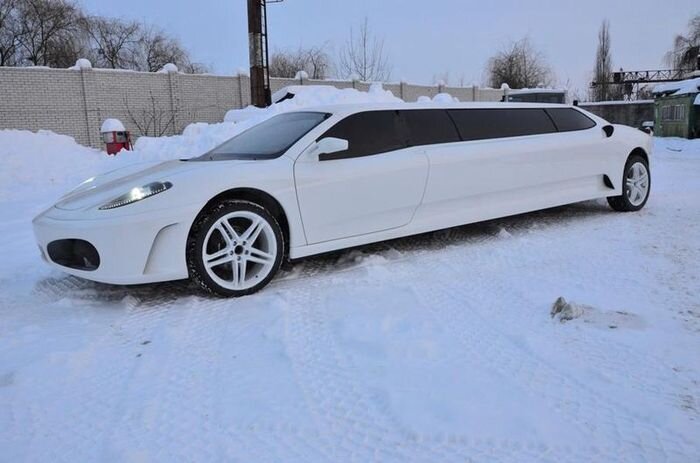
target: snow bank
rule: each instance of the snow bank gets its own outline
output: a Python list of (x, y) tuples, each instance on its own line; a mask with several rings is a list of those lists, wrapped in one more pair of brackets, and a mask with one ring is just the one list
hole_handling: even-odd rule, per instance
[(0, 201), (20, 200), (37, 189), (55, 196), (65, 193), (66, 189), (73, 187), (95, 174), (118, 168), (136, 162), (138, 159), (134, 153), (122, 154), (118, 156), (108, 156), (102, 151), (80, 145), (71, 137), (47, 131), (34, 132), (19, 130), (0, 130)]

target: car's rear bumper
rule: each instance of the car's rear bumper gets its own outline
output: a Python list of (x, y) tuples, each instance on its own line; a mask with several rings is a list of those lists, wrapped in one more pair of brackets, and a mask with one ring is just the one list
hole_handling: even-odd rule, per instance
[[(128, 216), (83, 220), (76, 219), (65, 214), (60, 210), (52, 208), (33, 219), (33, 226), (36, 239), (45, 260), (51, 265), (67, 273), (95, 281), (114, 284), (139, 284), (188, 278), (186, 260), (186, 241), (192, 222), (198, 211), (194, 208), (186, 208), (175, 211), (158, 211)], [(50, 258), (48, 250), (49, 242), (65, 239), (74, 239), (83, 240), (93, 245), (99, 254), (99, 266), (93, 270), (83, 270), (58, 264)]]

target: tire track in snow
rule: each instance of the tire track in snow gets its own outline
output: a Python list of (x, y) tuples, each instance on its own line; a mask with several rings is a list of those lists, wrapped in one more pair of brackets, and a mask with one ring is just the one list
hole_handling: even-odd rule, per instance
[(372, 402), (354, 376), (343, 355), (337, 348), (328, 324), (328, 315), (323, 312), (332, 308), (324, 305), (320, 295), (323, 291), (322, 282), (331, 279), (327, 277), (315, 282), (305, 282), (304, 287), (291, 293), (285, 313), (285, 345), (293, 363), (299, 387), (304, 391), (308, 407), (314, 412), (318, 434), (316, 443), (327, 461), (345, 461), (410, 460), (410, 450), (402, 447), (402, 438), (395, 432), (395, 426), (376, 410)]
[[(530, 356), (470, 307), (475, 299), (482, 309), (490, 307), (494, 311), (500, 309), (489, 303), (491, 294), (499, 294), (501, 299), (508, 293), (508, 289), (487, 279), (480, 279), (478, 288), (470, 281), (449, 284), (447, 276), (443, 274), (443, 278), (436, 277), (416, 293), (426, 307), (432, 307), (435, 315), (461, 342), (463, 353), (471, 361), (479, 361), (483, 367), (497, 372), (505, 378), (517, 377), (519, 382), (538, 395), (544, 397), (552, 409), (567, 416), (584, 434), (593, 428), (594, 434), (612, 436), (624, 448), (595, 448), (604, 455), (603, 459), (611, 461), (624, 458), (634, 462), (652, 455), (665, 460), (681, 461), (692, 453), (691, 448), (678, 437), (670, 434), (661, 435), (658, 430), (640, 421), (643, 417), (619, 405), (610, 403), (599, 393), (558, 371), (540, 359)], [(453, 273), (458, 270), (452, 264), (436, 256), (425, 260), (429, 268), (422, 268), (427, 274)], [(583, 462), (590, 458), (591, 449), (579, 450), (579, 457)], [(572, 449), (561, 450), (561, 456), (568, 460), (574, 456)], [(517, 299), (510, 296), (513, 304), (517, 304)], [(451, 272), (443, 272), (446, 266)]]
[[(31, 406), (33, 434), (26, 461), (46, 461), (67, 462), (100, 460), (108, 450), (113, 423), (121, 416), (128, 384), (135, 370), (135, 355), (142, 335), (157, 331), (162, 322), (164, 308), (145, 311), (134, 297), (127, 297), (120, 303), (124, 308), (124, 316), (96, 342), (77, 352), (61, 352), (53, 354), (52, 364), (59, 363), (62, 369), (68, 369), (62, 377), (54, 377), (60, 388), (54, 384), (45, 391), (37, 384), (30, 384), (31, 395), (36, 395), (36, 403), (51, 405), (41, 410), (35, 405)], [(25, 428), (21, 423), (16, 423), (19, 429)]]
[[(328, 276), (307, 287), (303, 296), (290, 300), (287, 314), (287, 347), (295, 365), (299, 383), (305, 390), (309, 406), (314, 409), (319, 433), (317, 442), (321, 444), (327, 461), (513, 461), (514, 455), (536, 458), (540, 461), (557, 461), (548, 457), (549, 449), (538, 443), (495, 442), (452, 433), (421, 434), (407, 429), (399, 423), (389, 410), (380, 406), (373, 400), (367, 386), (358, 382), (352, 363), (339, 349), (328, 326), (330, 306), (323, 304), (323, 289), (332, 283), (334, 276)], [(362, 280), (363, 287), (373, 283)], [(386, 448), (395, 450), (387, 454)], [(456, 369), (459, 363), (452, 361)], [(399, 279), (406, 274), (399, 273)]]

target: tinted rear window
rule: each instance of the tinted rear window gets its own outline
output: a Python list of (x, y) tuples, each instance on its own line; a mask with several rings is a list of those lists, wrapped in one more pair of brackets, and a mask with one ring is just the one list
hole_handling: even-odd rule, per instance
[(347, 140), (349, 144), (348, 151), (323, 155), (323, 159), (338, 159), (364, 156), (388, 152), (406, 147), (406, 143), (401, 134), (398, 111), (371, 111), (351, 115), (339, 122), (318, 139), (333, 137)]
[(579, 111), (569, 108), (553, 108), (546, 110), (556, 125), (559, 131), (564, 132), (590, 129), (596, 125), (594, 121)]
[(500, 138), (553, 133), (557, 131), (554, 125), (543, 109), (459, 109), (449, 110), (449, 114), (453, 118), (461, 136), (464, 141)]
[(400, 115), (408, 131), (408, 138), (410, 146), (415, 146), (456, 142), (460, 141), (460, 137), (454, 124), (448, 114), (446, 110), (434, 109), (436, 110), (414, 110), (400, 111)]

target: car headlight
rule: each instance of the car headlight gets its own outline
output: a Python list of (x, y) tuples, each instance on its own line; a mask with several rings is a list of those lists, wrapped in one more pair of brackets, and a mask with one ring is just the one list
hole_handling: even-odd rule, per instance
[(137, 202), (165, 191), (169, 189), (173, 186), (171, 182), (153, 182), (141, 187), (131, 189), (129, 192), (122, 195), (99, 207), (100, 210), (107, 210), (117, 208)]

